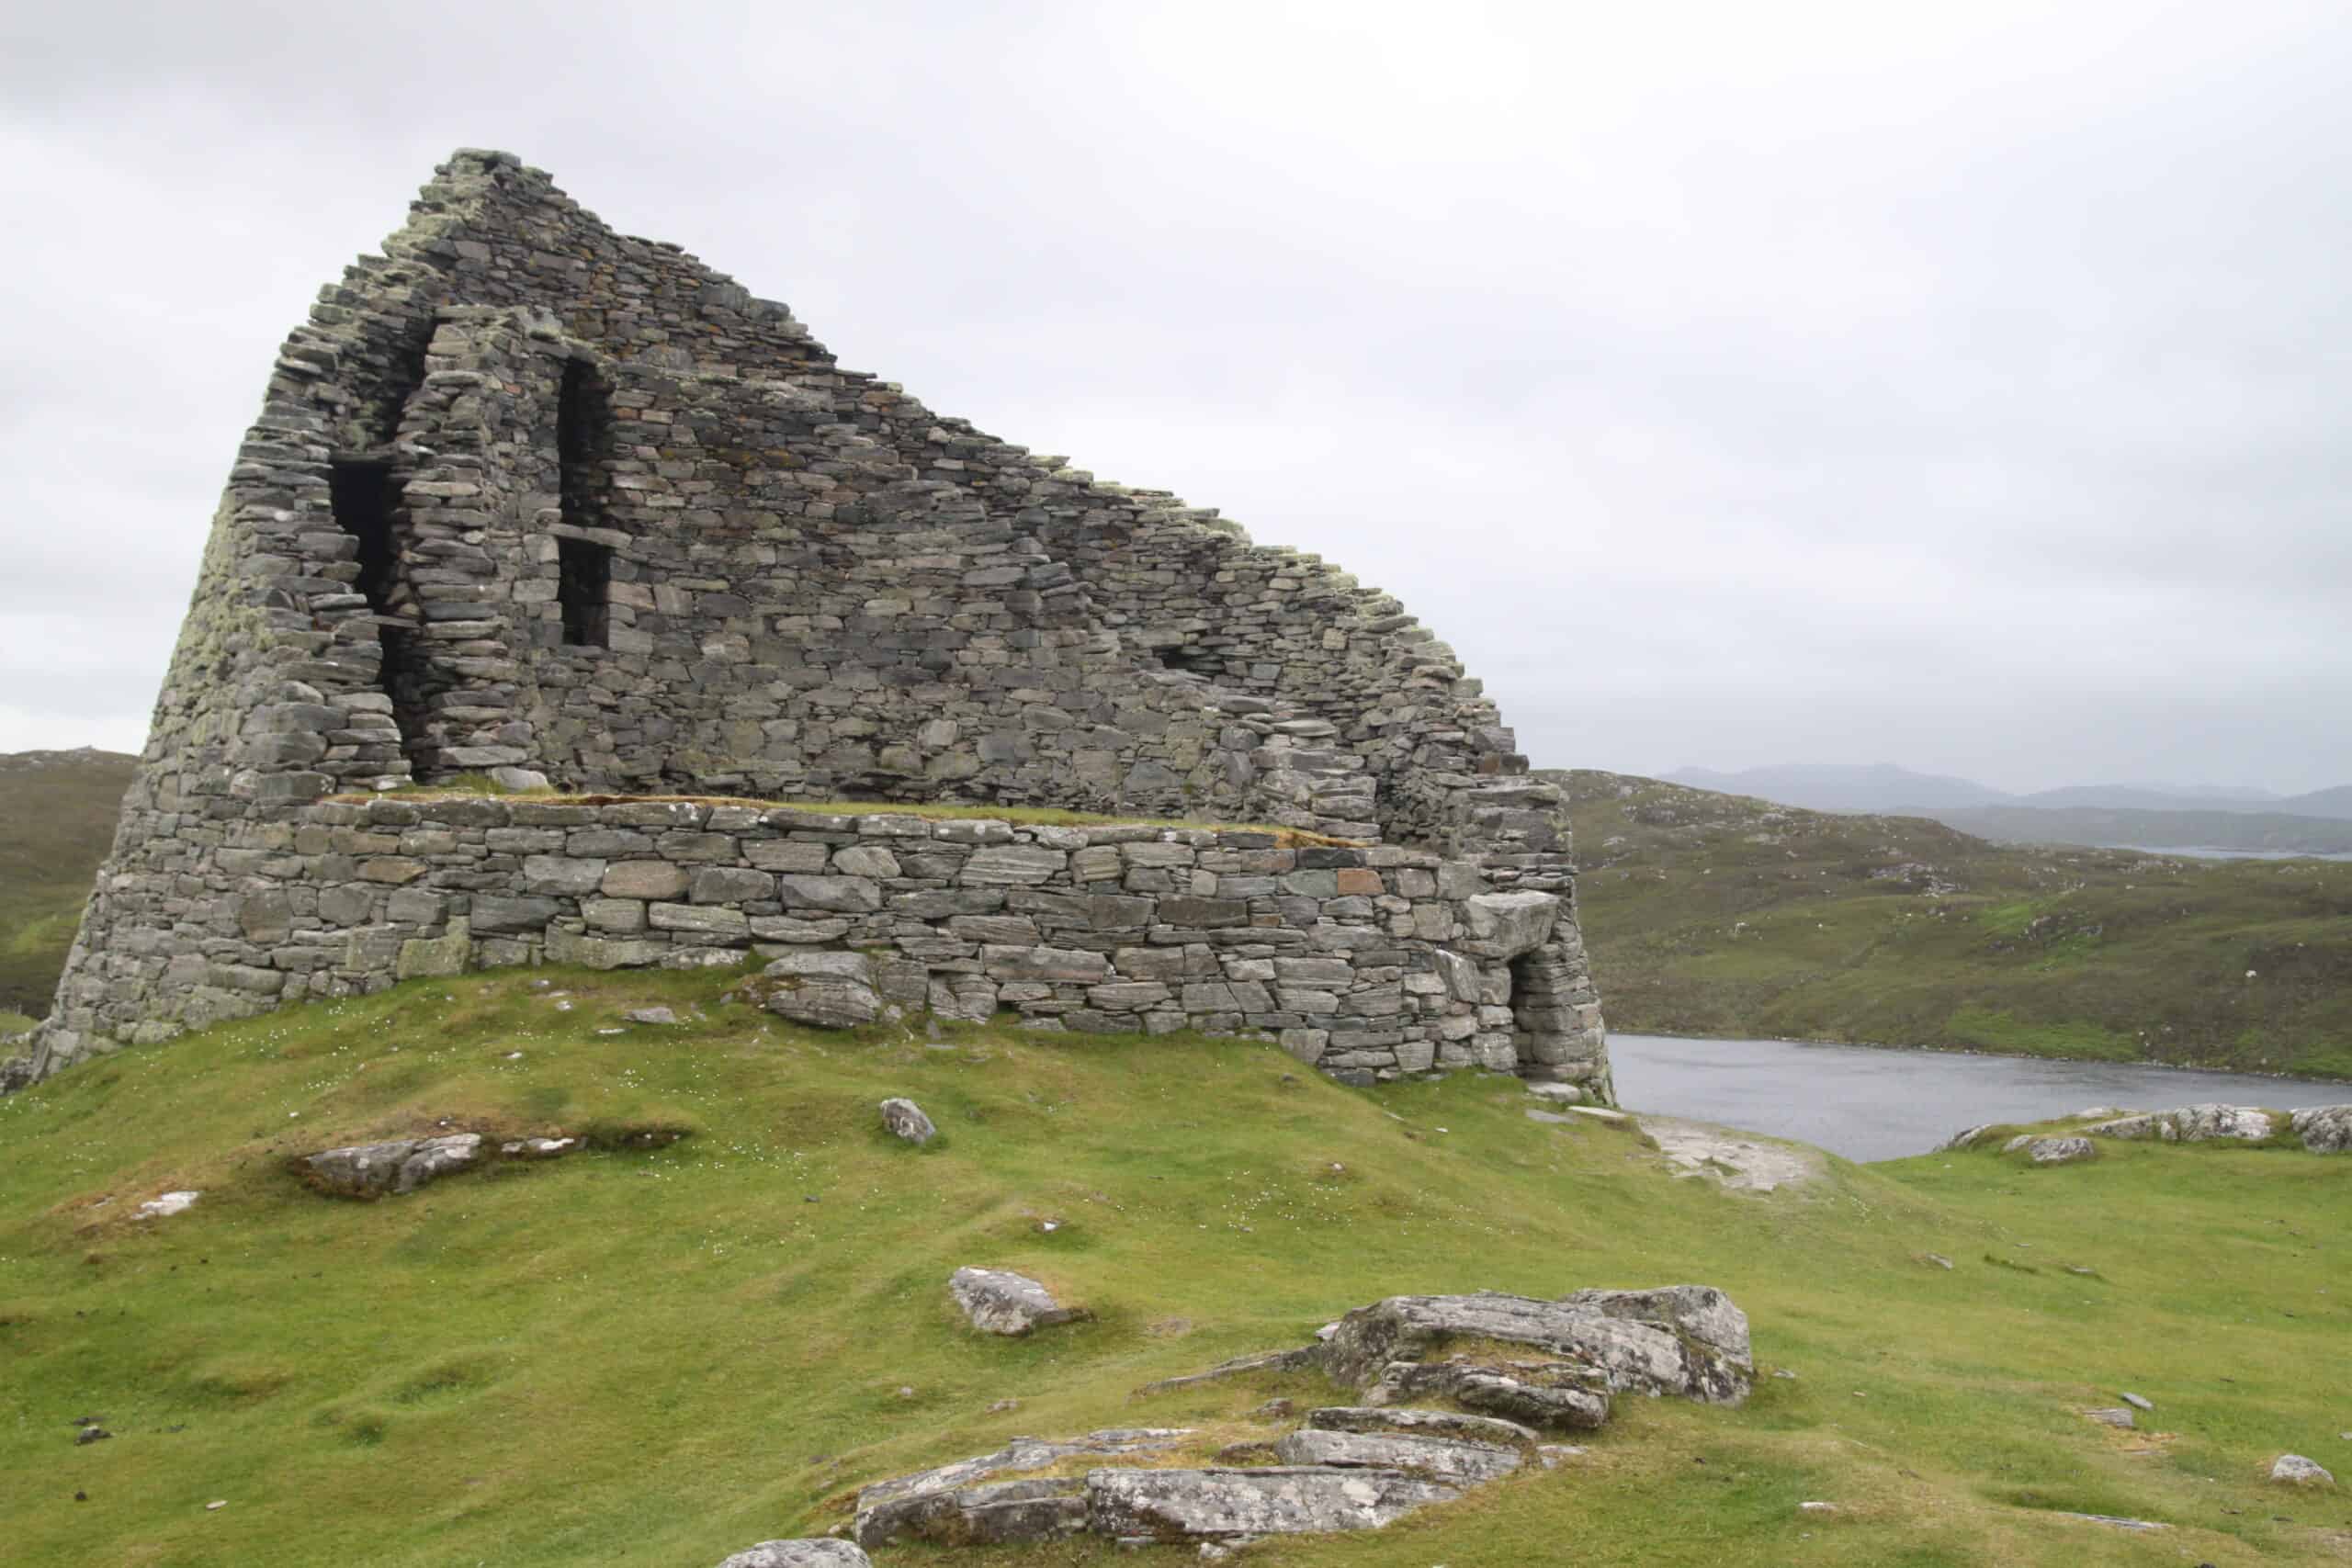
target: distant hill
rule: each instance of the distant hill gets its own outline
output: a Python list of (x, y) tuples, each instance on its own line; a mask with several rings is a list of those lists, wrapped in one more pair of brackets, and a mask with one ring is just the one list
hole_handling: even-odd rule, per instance
[(1611, 1027), (1620, 1031), (1875, 1043), (2352, 1077), (2352, 862), (2206, 862), (2125, 851), (1996, 844), (1919, 817), (1816, 812), (1621, 774), (1575, 770), (1541, 774), (1567, 788), (1575, 830), (1583, 929)]
[(2268, 809), (2298, 816), (2352, 820), (2352, 784), (2278, 800)]
[(2200, 809), (2259, 811), (2278, 809), (2278, 795), (2270, 791), (2221, 786), (2177, 786), (2142, 784), (2094, 784), (2064, 786), (2010, 797), (2012, 805), (2038, 807), (2088, 807), (2116, 809), (2181, 810)]
[(96, 869), (111, 842), (122, 795), (131, 778), (135, 757), (88, 749), (0, 754), (0, 1030), (46, 1014)]
[(2352, 784), (2290, 797), (2242, 786), (2132, 784), (2073, 785), (2018, 795), (1960, 777), (1925, 773), (1882, 762), (1871, 765), (1793, 764), (1726, 772), (1697, 768), (1679, 769), (1659, 781), (1819, 811), (1928, 817), (1968, 831), (2006, 841), (2334, 853), (2352, 849), (2352, 841), (2335, 824), (2352, 822)]
[(1726, 794), (1749, 795), (1815, 810), (1880, 812), (1901, 808), (1965, 807), (2000, 803), (2013, 798), (2005, 792), (1962, 778), (1919, 773), (1888, 763), (1866, 765), (1794, 764), (1753, 768), (1732, 773), (1686, 767), (1668, 774), (1664, 782)]
[(2109, 809), (2087, 807), (2066, 808), (1991, 806), (1975, 807), (1935, 809), (1921, 813), (1962, 830), (2001, 841), (2320, 854), (2352, 853), (2352, 820), (2276, 812), (2205, 809)]

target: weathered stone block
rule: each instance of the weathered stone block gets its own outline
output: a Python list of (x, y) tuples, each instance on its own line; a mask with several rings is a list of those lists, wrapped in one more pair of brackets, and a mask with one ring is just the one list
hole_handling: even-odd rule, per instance
[(786, 874), (777, 879), (780, 899), (789, 908), (810, 908), (849, 913), (873, 912), (882, 908), (882, 894), (877, 882), (860, 876), (813, 875)]
[(607, 867), (600, 882), (601, 891), (608, 897), (650, 900), (673, 900), (684, 897), (690, 882), (686, 869), (662, 860), (617, 862)]

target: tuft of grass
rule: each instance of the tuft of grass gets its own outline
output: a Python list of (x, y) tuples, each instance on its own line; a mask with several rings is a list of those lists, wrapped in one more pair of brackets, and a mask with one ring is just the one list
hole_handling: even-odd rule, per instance
[[(591, 806), (672, 802), (709, 807), (740, 807), (763, 810), (787, 809), (831, 815), (907, 815), (928, 820), (999, 820), (1031, 826), (1105, 826), (1144, 822), (1155, 827), (1268, 833), (1285, 845), (1349, 845), (1356, 842), (1303, 829), (1273, 825), (1096, 814), (1054, 807), (944, 802), (879, 802), (748, 797), (716, 795), (667, 795), (566, 794), (550, 789), (506, 790), (484, 774), (467, 773), (426, 784), (412, 784), (383, 793), (388, 797), (424, 802), (496, 796), (524, 798), (557, 804)], [(353, 804), (381, 797), (372, 794), (329, 796), (336, 803)]]
[[(2223, 1565), (2332, 1562), (2343, 1510), (2304, 1498), (2284, 1510), (2264, 1476), (2278, 1450), (2322, 1456), (2342, 1420), (2330, 1367), (2352, 1326), (2352, 1191), (2344, 1163), (2285, 1149), (2116, 1145), (2099, 1162), (2033, 1174), (1993, 1156), (1941, 1155), (1864, 1168), (1832, 1159), (1820, 1183), (1761, 1197), (1673, 1178), (1640, 1137), (1528, 1122), (1519, 1083), (1471, 1075), (1352, 1091), (1250, 1042), (1046, 1035), (993, 1027), (815, 1033), (721, 998), (728, 976), (548, 970), (415, 982), (368, 998), (310, 1005), (99, 1059), (0, 1102), (0, 1533), (15, 1562), (413, 1567), (450, 1562), (687, 1564), (843, 1523), (859, 1484), (998, 1447), (1009, 1437), (1148, 1424), (1198, 1427), (1187, 1461), (1279, 1434), (1258, 1406), (1350, 1398), (1310, 1371), (1139, 1393), (1239, 1353), (1302, 1344), (1336, 1314), (1389, 1293), (1716, 1283), (1748, 1312), (1765, 1378), (1739, 1409), (1628, 1399), (1584, 1455), (1364, 1535), (1264, 1542), (1251, 1555), (1283, 1568), (1398, 1568), (1555, 1561), (1565, 1540), (1592, 1564), (2138, 1563), (2148, 1543), (2061, 1517), (2085, 1511), (2165, 1520), (2165, 1552)], [(620, 1136), (558, 1161), (495, 1166), (370, 1205), (314, 1196), (285, 1169), (290, 1155), (442, 1123), (548, 1134), (692, 1126), (692, 1138), (647, 1148)], [(1095, 1311), (1095, 1320), (1012, 1341), (973, 1333), (947, 1300), (946, 1276), (966, 1262), (1020, 1269)], [(2126, 1387), (2154, 1398), (2169, 1444), (2129, 1452), (2075, 1414)], [(1133, 1560), (1106, 1542), (989, 1549), (1001, 1568), (1105, 1568)], [(879, 1100), (912, 1096), (947, 1134), (918, 1154), (877, 1134)], [(205, 1194), (185, 1215), (134, 1222), (135, 1201), (183, 1186)], [(626, 1008), (663, 1002), (685, 1022), (601, 1035)], [(71, 1420), (101, 1412), (115, 1438), (76, 1448)], [(1921, 1269), (1925, 1251), (1997, 1266)]]
[(112, 840), (124, 792), (130, 781), (137, 759), (119, 753), (61, 753), (34, 767), (22, 755), (0, 757), (0, 1035), (18, 1032), (47, 1013), (97, 868)]

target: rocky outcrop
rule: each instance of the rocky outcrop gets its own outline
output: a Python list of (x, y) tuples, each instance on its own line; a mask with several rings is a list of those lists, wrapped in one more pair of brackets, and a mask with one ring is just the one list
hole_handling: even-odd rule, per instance
[[(492, 1156), (518, 1161), (543, 1161), (571, 1155), (584, 1146), (581, 1138), (537, 1136), (507, 1140), (487, 1147), (483, 1134), (468, 1132), (332, 1148), (294, 1159), (293, 1168), (311, 1187), (335, 1196), (366, 1199), (409, 1193), (447, 1175), (471, 1168)], [(629, 1143), (650, 1147), (677, 1141), (686, 1134), (677, 1128), (651, 1128), (628, 1135)]]
[(2295, 1111), (2290, 1118), (2290, 1131), (2301, 1140), (2306, 1151), (2321, 1154), (2337, 1154), (2352, 1152), (2352, 1103)]
[(318, 1189), (340, 1196), (366, 1199), (411, 1192), (444, 1175), (471, 1167), (479, 1157), (483, 1140), (480, 1134), (467, 1133), (428, 1138), (400, 1140), (328, 1149), (304, 1157), (300, 1163), (308, 1180)]
[(1397, 1470), (1284, 1465), (1269, 1467), (1092, 1472), (1085, 1480), (1089, 1530), (1126, 1541), (1224, 1541), (1282, 1534), (1317, 1533), (1379, 1529), (1419, 1508), (1459, 1497), (1461, 1489)]
[(858, 1494), (854, 1536), (862, 1546), (881, 1546), (909, 1539), (962, 1545), (1053, 1538), (1083, 1530), (1086, 1519), (1083, 1484), (1074, 1479), (999, 1482), (996, 1477), (1052, 1467), (1075, 1458), (1136, 1457), (1161, 1452), (1193, 1435), (1182, 1428), (1117, 1428), (1057, 1441), (1020, 1436), (994, 1452), (869, 1485)]
[[(1174, 1540), (1225, 1545), (1261, 1536), (1373, 1529), (1517, 1473), (1532, 1461), (1549, 1470), (1577, 1450), (1543, 1443), (1539, 1429), (1594, 1427), (1607, 1417), (1611, 1393), (1679, 1395), (1712, 1403), (1737, 1403), (1754, 1374), (1746, 1316), (1718, 1290), (1689, 1285), (1645, 1291), (1589, 1291), (1555, 1301), (1496, 1294), (1392, 1298), (1346, 1314), (1316, 1347), (1231, 1360), (1210, 1372), (1148, 1384), (1147, 1394), (1244, 1371), (1317, 1364), (1335, 1380), (1366, 1389), (1365, 1404), (1319, 1407), (1278, 1439), (1229, 1445), (1216, 1458), (1273, 1461), (1191, 1468), (1155, 1462), (1193, 1434), (1168, 1428), (1109, 1430), (1059, 1442), (1023, 1438), (990, 1454), (871, 1485), (859, 1494), (854, 1538), (866, 1547), (914, 1540), (939, 1545), (992, 1544), (1093, 1534), (1133, 1544)], [(1001, 1480), (1008, 1472), (1068, 1467), (1071, 1460), (1102, 1456), (1129, 1461), (1075, 1473)], [(1420, 1395), (1452, 1398), (1472, 1412), (1408, 1404)], [(1259, 1417), (1294, 1414), (1287, 1399), (1262, 1407)]]
[(870, 1560), (863, 1550), (850, 1542), (826, 1539), (799, 1539), (765, 1541), (729, 1556), (718, 1568), (870, 1568)]
[(2009, 1140), (2004, 1146), (2004, 1154), (2024, 1154), (2030, 1164), (2038, 1167), (2077, 1163), (2096, 1158), (2098, 1151), (2086, 1136), (2054, 1137), (2022, 1134)]
[(2258, 1108), (2204, 1102), (2170, 1111), (2132, 1114), (2087, 1125), (2079, 1130), (2087, 1136), (2131, 1140), (2157, 1140), (2166, 1142), (2199, 1142), (2224, 1139), (2256, 1142), (2271, 1137), (2276, 1130), (2271, 1114)]
[[(1706, 1286), (1678, 1286), (1648, 1291), (1587, 1291), (1555, 1302), (1485, 1292), (1466, 1296), (1396, 1297), (1346, 1314), (1322, 1351), (1322, 1364), (1334, 1378), (1375, 1393), (1375, 1404), (1423, 1394), (1443, 1394), (1482, 1412), (1547, 1426), (1590, 1428), (1605, 1420), (1611, 1393), (1674, 1394), (1711, 1403), (1740, 1404), (1752, 1388), (1754, 1367), (1746, 1316), (1721, 1292)], [(1513, 1357), (1492, 1347), (1526, 1346), (1532, 1354)], [(1465, 1353), (1450, 1348), (1464, 1342), (1480, 1348)]]
[(1009, 1337), (1023, 1337), (1037, 1329), (1086, 1320), (1092, 1314), (1084, 1308), (1063, 1306), (1042, 1283), (1016, 1272), (966, 1267), (953, 1273), (949, 1284), (951, 1293), (974, 1327), (988, 1333)]

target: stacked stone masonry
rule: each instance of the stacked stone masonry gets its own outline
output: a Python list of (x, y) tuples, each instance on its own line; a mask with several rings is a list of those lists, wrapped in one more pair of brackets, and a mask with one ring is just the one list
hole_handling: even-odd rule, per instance
[[(709, 807), (333, 804), (331, 797), (478, 771), (519, 768), (577, 793), (1047, 806), (1127, 817), (1261, 821), (1354, 840), (1363, 862), (1276, 870), (1122, 863), (1116, 879), (1069, 870), (1020, 896), (1203, 898), (1250, 907), (1243, 928), (1293, 933), (1309, 945), (1234, 963), (1329, 957), (1310, 933), (1375, 931), (1413, 962), (1349, 966), (1431, 974), (1448, 938), (1417, 934), (1426, 907), (1458, 922), (1473, 873), (1484, 893), (1544, 896), (1555, 930), (1540, 960), (1522, 956), (1508, 995), (1521, 1061), (1606, 1092), (1598, 1006), (1577, 938), (1565, 804), (1526, 762), (1477, 681), (1393, 599), (1314, 557), (1255, 544), (1213, 512), (1118, 486), (928, 411), (894, 385), (841, 368), (785, 307), (755, 298), (675, 248), (616, 234), (509, 153), (457, 153), (378, 255), (362, 257), (282, 347), (217, 514), (141, 765), (36, 1055), (38, 1072), (253, 1006), (379, 985), (379, 947), (457, 936), (473, 962), (695, 948), (805, 915), (783, 894), (701, 898), (705, 872), (830, 877), (730, 857), (846, 832), (888, 852), (891, 829), (751, 829), (652, 819)], [(1375, 1016), (1255, 1005), (1193, 1008), (1204, 987), (1272, 984), (1226, 973), (1227, 939), (1130, 944), (1217, 955), (1217, 974), (1125, 975), (1095, 985), (1171, 986), (1172, 1002), (1027, 1010), (1057, 1018)], [(850, 922), (842, 942), (909, 935), (885, 919), (1032, 919), (1025, 911), (820, 911)], [(931, 843), (928, 863), (982, 849), (1072, 856), (1125, 841)], [(867, 877), (886, 897), (974, 893), (953, 874)], [(605, 892), (601, 879), (694, 867), (683, 896)], [(1169, 840), (1159, 852), (1274, 860), (1293, 852)], [(681, 855), (669, 834), (732, 841), (729, 857)], [(646, 814), (647, 823), (570, 823), (542, 814)], [(741, 931), (664, 924), (724, 910)]]

